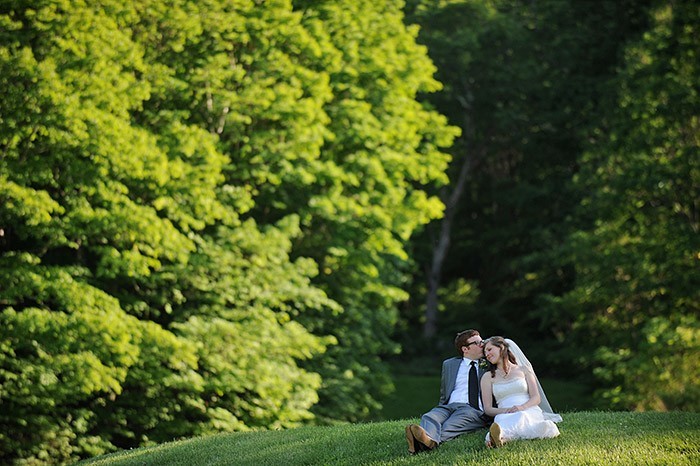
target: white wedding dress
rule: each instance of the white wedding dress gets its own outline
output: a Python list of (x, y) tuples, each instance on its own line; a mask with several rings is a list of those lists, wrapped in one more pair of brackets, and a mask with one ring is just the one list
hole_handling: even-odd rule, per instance
[[(520, 439), (537, 439), (552, 438), (559, 435), (559, 430), (556, 423), (549, 419), (562, 420), (558, 415), (545, 414), (539, 406), (535, 406), (522, 411), (495, 415), (494, 421), (501, 427), (501, 439), (505, 442)], [(516, 378), (512, 380), (493, 384), (493, 394), (499, 408), (508, 408), (525, 403), (529, 400), (528, 387), (525, 378)], [(486, 434), (486, 442), (490, 442), (490, 434)]]

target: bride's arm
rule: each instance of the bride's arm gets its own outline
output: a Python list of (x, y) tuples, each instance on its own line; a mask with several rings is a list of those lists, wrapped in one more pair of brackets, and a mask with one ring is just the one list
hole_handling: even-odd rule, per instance
[(483, 374), (480, 382), (481, 384), (481, 391), (482, 401), (485, 413), (490, 416), (494, 416), (499, 413), (497, 408), (493, 407), (492, 384), (492, 377), (490, 373), (487, 372)]

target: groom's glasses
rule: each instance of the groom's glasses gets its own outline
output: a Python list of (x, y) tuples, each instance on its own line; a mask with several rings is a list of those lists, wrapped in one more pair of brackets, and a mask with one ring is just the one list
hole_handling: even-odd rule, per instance
[(465, 346), (468, 348), (472, 345), (477, 345), (481, 346), (483, 342), (482, 340), (478, 340), (480, 341), (475, 341), (467, 343)]

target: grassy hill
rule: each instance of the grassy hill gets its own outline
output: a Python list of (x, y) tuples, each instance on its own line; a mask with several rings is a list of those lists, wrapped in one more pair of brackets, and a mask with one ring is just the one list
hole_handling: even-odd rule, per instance
[(268, 431), (224, 434), (178, 441), (152, 447), (121, 452), (84, 461), (82, 466), (145, 465), (285, 465), (479, 465), (513, 466), (518, 465), (700, 465), (700, 413), (636, 413), (576, 412), (563, 414), (564, 420), (560, 425), (561, 436), (556, 439), (512, 442), (499, 449), (487, 449), (483, 442), (485, 431), (467, 434), (444, 444), (434, 451), (413, 456), (408, 455), (403, 426), (418, 419), (322, 427), (306, 427), (281, 431)]

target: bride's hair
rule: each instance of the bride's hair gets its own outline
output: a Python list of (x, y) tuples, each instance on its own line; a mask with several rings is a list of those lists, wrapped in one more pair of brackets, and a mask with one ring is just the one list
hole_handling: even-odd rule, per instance
[[(513, 364), (516, 364), (516, 359), (514, 355), (510, 350), (509, 346), (504, 337), (498, 336), (492, 336), (484, 341), (484, 349), (487, 344), (490, 344), (501, 349), (499, 360), (503, 361), (505, 367), (506, 360)], [(498, 365), (490, 363), (487, 359), (488, 369), (491, 373), (492, 378), (495, 377), (495, 372)]]

